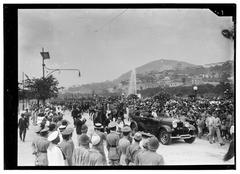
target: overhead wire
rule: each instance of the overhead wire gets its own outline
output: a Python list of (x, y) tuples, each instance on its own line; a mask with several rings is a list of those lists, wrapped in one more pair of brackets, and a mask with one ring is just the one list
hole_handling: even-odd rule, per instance
[(124, 10), (120, 13), (118, 14), (106, 23), (94, 31), (97, 32), (103, 28), (107, 25), (111, 24), (113, 22), (119, 17), (124, 14), (127, 10), (127, 9)]

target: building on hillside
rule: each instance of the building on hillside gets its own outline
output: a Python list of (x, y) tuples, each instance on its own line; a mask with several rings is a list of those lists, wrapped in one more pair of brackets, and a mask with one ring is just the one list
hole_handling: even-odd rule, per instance
[(183, 82), (171, 82), (169, 85), (169, 87), (174, 87), (183, 86), (184, 85)]
[(203, 81), (201, 77), (197, 76), (193, 77), (192, 78), (192, 85), (198, 85), (203, 84)]

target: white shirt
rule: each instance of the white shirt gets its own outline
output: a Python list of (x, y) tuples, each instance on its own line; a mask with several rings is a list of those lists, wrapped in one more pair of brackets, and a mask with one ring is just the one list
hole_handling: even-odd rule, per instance
[(234, 125), (232, 125), (230, 129), (230, 134), (232, 135), (234, 132)]
[(118, 124), (117, 122), (117, 131), (123, 130), (121, 129), (125, 126), (124, 125), (122, 121)]
[(64, 166), (65, 164), (65, 163), (62, 152), (59, 147), (58, 147), (54, 144), (50, 143), (50, 144), (47, 150), (48, 164), (50, 166)]

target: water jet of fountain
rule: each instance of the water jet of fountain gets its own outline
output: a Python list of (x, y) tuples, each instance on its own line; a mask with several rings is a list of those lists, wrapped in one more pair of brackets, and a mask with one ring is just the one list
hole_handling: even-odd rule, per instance
[(137, 95), (136, 79), (136, 72), (134, 68), (131, 73), (129, 82), (128, 95), (133, 94)]

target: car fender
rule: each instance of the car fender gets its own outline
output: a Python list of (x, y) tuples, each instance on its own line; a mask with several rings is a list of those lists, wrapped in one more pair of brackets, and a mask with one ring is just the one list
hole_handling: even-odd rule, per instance
[(189, 130), (191, 130), (195, 131), (197, 129), (192, 125), (190, 125), (189, 128)]
[(159, 130), (160, 132), (161, 129), (165, 129), (167, 132), (172, 132), (172, 130), (170, 126), (166, 125), (162, 125)]

